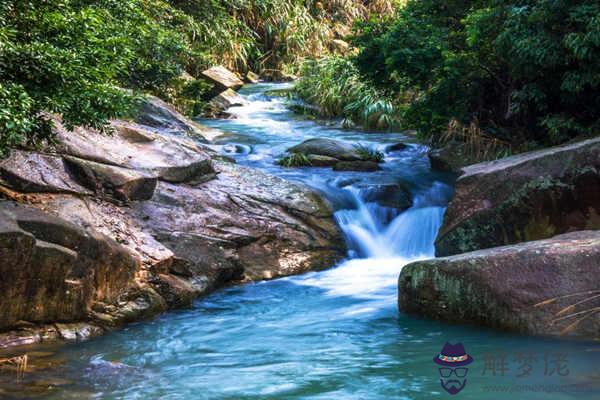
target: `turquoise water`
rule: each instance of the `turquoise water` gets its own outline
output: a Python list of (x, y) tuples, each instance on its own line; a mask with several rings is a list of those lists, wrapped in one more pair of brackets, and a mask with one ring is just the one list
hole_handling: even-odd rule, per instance
[[(61, 347), (57, 356), (67, 361), (57, 372), (69, 382), (57, 387), (48, 398), (151, 399), (426, 399), (451, 397), (441, 388), (437, 366), (432, 361), (446, 341), (463, 343), (475, 361), (469, 367), (466, 388), (453, 398), (472, 399), (499, 399), (511, 396), (521, 399), (551, 399), (600, 398), (600, 348), (598, 344), (523, 337), (472, 327), (448, 324), (399, 313), (396, 306), (398, 273), (407, 261), (433, 256), (433, 241), (452, 191), (452, 177), (430, 171), (424, 147), (416, 143), (401, 151), (387, 151), (383, 172), (369, 173), (340, 173), (317, 168), (283, 169), (273, 163), (287, 148), (309, 137), (326, 136), (355, 141), (385, 151), (391, 143), (411, 142), (411, 138), (402, 134), (382, 134), (347, 131), (298, 118), (288, 111), (280, 99), (267, 97), (262, 93), (275, 85), (255, 85), (242, 90), (250, 105), (232, 110), (237, 119), (204, 122), (229, 132), (213, 147), (240, 162), (310, 185), (331, 200), (348, 243), (348, 259), (326, 271), (224, 289), (198, 300), (193, 308), (172, 312), (149, 321), (133, 324), (121, 330), (88, 342)], [(409, 186), (415, 200), (414, 206), (403, 213), (363, 200), (372, 185), (401, 182)], [(530, 374), (518, 377), (524, 370), (521, 354), (532, 355)]]

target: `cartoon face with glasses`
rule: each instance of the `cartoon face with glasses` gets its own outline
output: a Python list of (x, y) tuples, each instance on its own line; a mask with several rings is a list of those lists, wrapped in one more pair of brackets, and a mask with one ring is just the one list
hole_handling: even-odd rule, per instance
[(454, 345), (447, 342), (438, 356), (434, 357), (433, 361), (440, 366), (439, 370), (441, 387), (452, 395), (459, 393), (466, 385), (467, 381), (466, 377), (469, 370), (465, 366), (473, 362), (473, 358), (467, 354), (461, 342)]

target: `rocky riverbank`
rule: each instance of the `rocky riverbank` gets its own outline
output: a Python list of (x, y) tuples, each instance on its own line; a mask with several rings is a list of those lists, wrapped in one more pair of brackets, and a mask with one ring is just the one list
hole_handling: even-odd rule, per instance
[(466, 167), (456, 184), (455, 195), (448, 208), (436, 242), (436, 255), (447, 257), (413, 263), (404, 268), (399, 279), (399, 306), (401, 310), (451, 321), (468, 322), (530, 334), (569, 335), (594, 339), (600, 339), (600, 287), (596, 278), (600, 270), (600, 139), (597, 138)]
[(184, 117), (160, 100), (151, 98), (146, 102), (137, 121), (112, 121), (113, 135), (104, 135), (90, 129), (77, 128), (72, 132), (66, 130), (59, 119), (55, 118), (56, 144), (41, 150), (13, 150), (8, 158), (0, 163), (0, 189), (4, 198), (0, 202), (0, 252), (2, 259), (0, 289), (4, 294), (0, 302), (0, 348), (59, 339), (74, 340), (86, 338), (171, 308), (190, 305), (194, 298), (226, 284), (279, 277), (330, 266), (343, 254), (343, 242), (328, 205), (310, 190), (258, 171), (236, 165), (198, 142), (212, 133)]

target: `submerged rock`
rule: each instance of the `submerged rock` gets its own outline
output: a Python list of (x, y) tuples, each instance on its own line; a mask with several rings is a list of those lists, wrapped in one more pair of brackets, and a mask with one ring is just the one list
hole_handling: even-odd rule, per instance
[(581, 231), (557, 236), (550, 239), (529, 242), (477, 251), (449, 257), (415, 262), (404, 267), (399, 278), (399, 309), (405, 312), (419, 314), (454, 322), (466, 322), (528, 334), (547, 335), (571, 335), (594, 339), (600, 339), (600, 314), (593, 310), (600, 305), (599, 290), (595, 277), (600, 273), (600, 231)]
[[(399, 143), (392, 144), (386, 147), (384, 151), (388, 152), (402, 151), (410, 147), (409, 145), (401, 142), (397, 142)], [(433, 169), (433, 164), (432, 167)]]
[(215, 85), (218, 91), (224, 91), (230, 89), (237, 90), (243, 86), (243, 81), (239, 79), (237, 75), (222, 66), (216, 66), (210, 68), (206, 70), (201, 73), (202, 77), (211, 83)]
[(464, 173), (456, 183), (455, 194), (446, 212), (443, 225), (436, 241), (436, 255), (445, 256), (485, 248), (547, 238), (559, 234), (577, 230), (600, 229), (600, 138), (579, 142), (514, 156), (495, 161), (477, 164), (464, 168)]
[(373, 161), (340, 161), (334, 165), (333, 170), (336, 171), (349, 171), (368, 172), (372, 172), (377, 171), (381, 169), (378, 163)]
[(365, 202), (375, 202), (384, 207), (394, 208), (402, 210), (407, 209), (413, 205), (411, 191), (403, 184), (377, 184), (379, 185), (357, 186), (360, 190), (362, 197)]

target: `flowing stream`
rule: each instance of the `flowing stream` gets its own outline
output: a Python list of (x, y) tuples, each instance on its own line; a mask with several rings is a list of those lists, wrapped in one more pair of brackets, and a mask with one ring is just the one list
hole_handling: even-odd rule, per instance
[[(282, 98), (265, 94), (269, 90), (287, 87), (281, 84), (250, 85), (241, 91), (250, 104), (229, 110), (236, 118), (201, 122), (227, 132), (215, 141), (214, 148), (244, 164), (311, 186), (328, 198), (336, 210), (335, 217), (345, 235), (348, 247), (348, 259), (329, 270), (224, 289), (198, 300), (193, 308), (171, 312), (85, 343), (60, 347), (56, 356), (64, 361), (59, 372), (66, 382), (57, 386), (50, 398), (150, 399), (424, 399), (449, 397), (440, 386), (438, 367), (432, 361), (446, 341), (463, 343), (475, 362), (469, 366), (466, 386), (457, 399), (500, 399), (509, 392), (521, 399), (554, 399), (599, 398), (600, 354), (597, 344), (522, 337), (479, 328), (453, 325), (399, 313), (396, 305), (398, 276), (405, 263), (434, 256), (434, 240), (452, 192), (452, 176), (431, 172), (425, 147), (402, 133), (374, 133), (340, 129), (337, 120), (322, 124), (296, 115), (287, 109)], [(330, 137), (359, 143), (386, 152), (382, 171), (370, 173), (340, 172), (319, 168), (281, 168), (273, 162), (290, 147), (310, 137)], [(377, 191), (400, 183), (412, 193), (413, 206), (403, 212), (378, 200)], [(561, 353), (566, 359), (568, 374), (558, 366)], [(531, 355), (529, 373), (521, 355)], [(401, 141), (409, 146), (398, 150), (389, 147)]]

